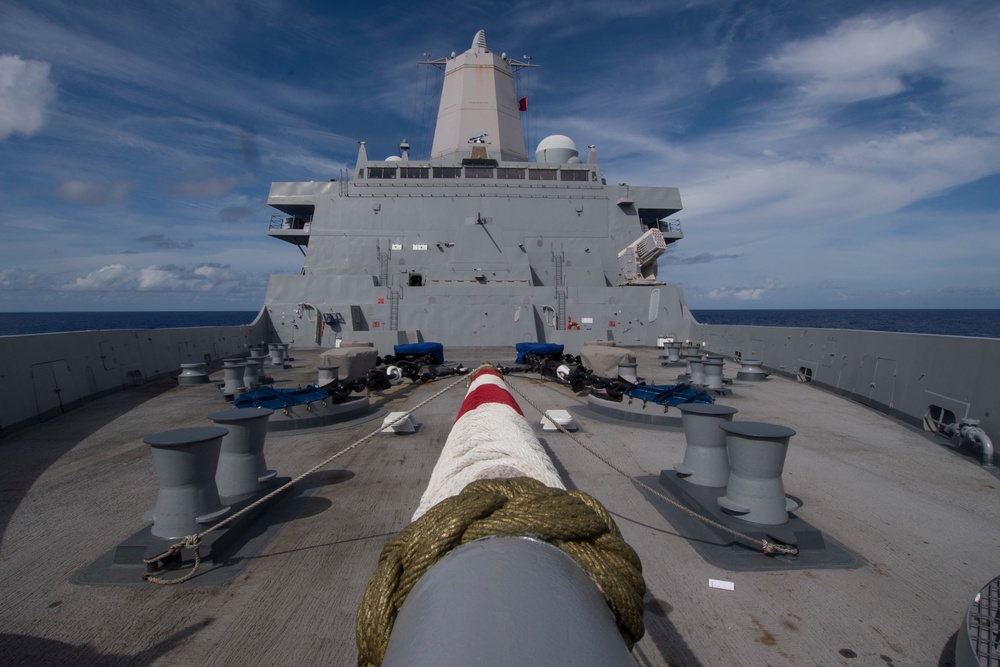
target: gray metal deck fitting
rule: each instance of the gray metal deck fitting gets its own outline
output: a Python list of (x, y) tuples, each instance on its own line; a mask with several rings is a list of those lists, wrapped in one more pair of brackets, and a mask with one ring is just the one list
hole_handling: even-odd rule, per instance
[(271, 365), (281, 367), (284, 365), (287, 349), (287, 347), (280, 344), (269, 344), (268, 347), (271, 360)]
[(202, 362), (181, 363), (181, 372), (177, 379), (180, 386), (187, 386), (205, 384), (209, 383), (209, 377), (205, 370), (206, 364)]
[(637, 383), (638, 380), (637, 369), (638, 364), (633, 362), (632, 363), (626, 362), (618, 362), (618, 377), (633, 384)]
[(987, 583), (973, 599), (968, 608), (956, 638), (955, 663), (956, 667), (991, 667), (1000, 664), (1000, 606), (1000, 575)]
[(276, 476), (276, 470), (268, 470), (263, 450), (266, 436), (268, 419), (273, 414), (273, 410), (265, 408), (242, 408), (220, 411), (209, 414), (208, 418), (218, 425), (228, 428), (228, 434), (223, 437), (215, 479), (219, 495), (227, 498), (249, 495), (270, 485)]
[(703, 387), (706, 383), (706, 375), (704, 362), (700, 356), (694, 357), (689, 356), (688, 361), (690, 370), (689, 377), (690, 384), (691, 384), (697, 387)]
[(795, 431), (784, 426), (759, 422), (734, 422), (722, 422), (718, 427), (724, 431), (731, 469), (726, 494), (718, 499), (719, 505), (727, 511), (737, 515), (742, 520), (757, 524), (780, 525), (789, 522), (788, 512), (797, 508), (797, 503), (785, 497), (781, 476), (789, 442)]
[(231, 363), (227, 359), (223, 368), (224, 374), (224, 384), (222, 390), (224, 395), (228, 396), (232, 396), (239, 393), (244, 387), (244, 376), (246, 364), (242, 362), (236, 363)]
[(251, 359), (244, 362), (244, 366), (243, 383), (246, 389), (251, 390), (258, 386), (259, 382), (260, 370), (262, 363), (257, 360)]
[(726, 433), (719, 428), (722, 423), (732, 421), (733, 417), (738, 411), (735, 407), (716, 404), (704, 404), (690, 403), (677, 406), (682, 414), (682, 422), (687, 443), (682, 464), (675, 466), (676, 473), (689, 483), (700, 486), (719, 487), (726, 486), (730, 476), (730, 465), (726, 445)]
[(745, 359), (741, 361), (742, 366), (737, 375), (737, 379), (749, 381), (763, 381), (767, 379), (768, 375), (761, 367), (763, 363), (761, 360), (751, 359)]
[(317, 387), (323, 387), (338, 379), (339, 375), (339, 365), (322, 365), (317, 367)]
[(159, 485), (156, 506), (142, 517), (153, 522), (152, 532), (154, 536), (170, 539), (177, 539), (194, 534), (229, 511), (229, 507), (222, 506), (215, 479), (222, 439), (228, 432), (227, 428), (216, 426), (175, 429), (154, 434), (144, 438), (144, 442), (150, 446)]

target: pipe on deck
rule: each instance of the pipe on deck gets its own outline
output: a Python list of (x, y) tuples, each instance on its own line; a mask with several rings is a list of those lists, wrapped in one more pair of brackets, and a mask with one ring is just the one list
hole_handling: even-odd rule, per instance
[(532, 538), (493, 537), (474, 541), (448, 553), (420, 578), (408, 595), (396, 619), (382, 665), (386, 667), (456, 667), (476, 664), (485, 667), (531, 664), (554, 666), (587, 665), (632, 666), (629, 652), (617, 628), (614, 615), (595, 582), (573, 559), (552, 545)]

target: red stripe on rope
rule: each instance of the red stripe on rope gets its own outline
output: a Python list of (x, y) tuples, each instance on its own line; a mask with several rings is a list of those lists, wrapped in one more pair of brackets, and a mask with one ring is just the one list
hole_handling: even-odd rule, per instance
[(514, 409), (517, 413), (523, 417), (523, 413), (515, 400), (507, 390), (494, 384), (485, 384), (478, 387), (468, 394), (464, 400), (456, 418), (456, 422), (465, 414), (470, 411), (474, 410), (482, 405), (491, 403), (506, 405)]
[(475, 372), (474, 372), (469, 381), (470, 383), (476, 379), (482, 376), (487, 375), (492, 375), (502, 379), (502, 375), (496, 370), (493, 368), (487, 367)]

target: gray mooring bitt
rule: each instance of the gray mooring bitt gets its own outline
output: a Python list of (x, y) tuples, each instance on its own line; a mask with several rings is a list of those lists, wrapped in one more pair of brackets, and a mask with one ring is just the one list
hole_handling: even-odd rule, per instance
[(209, 524), (227, 513), (230, 508), (222, 505), (215, 479), (222, 439), (228, 432), (227, 428), (216, 426), (175, 429), (154, 434), (144, 438), (144, 442), (150, 446), (159, 487), (155, 508), (143, 515), (143, 520), (153, 521), (152, 534), (160, 538), (177, 539), (197, 533)]
[(702, 404), (690, 403), (677, 406), (682, 414), (682, 423), (687, 443), (682, 464), (675, 466), (675, 472), (689, 483), (700, 486), (715, 487), (722, 487), (727, 485), (730, 475), (729, 456), (726, 447), (726, 433), (719, 428), (723, 422), (731, 422), (738, 410), (734, 407), (717, 404)]
[(706, 377), (704, 361), (700, 356), (688, 358), (689, 368), (689, 383), (697, 387), (703, 387), (706, 383)]
[(420, 578), (407, 597), (395, 621), (382, 667), (462, 667), (473, 664), (488, 667), (516, 665), (589, 665), (624, 666), (633, 664), (605, 598), (589, 575), (567, 555), (550, 544), (533, 539), (493, 537), (471, 542), (448, 553)]
[(208, 418), (216, 424), (228, 428), (228, 433), (222, 440), (215, 479), (219, 495), (223, 497), (232, 497), (249, 495), (267, 486), (276, 476), (276, 471), (267, 469), (264, 451), (268, 420), (274, 411), (266, 408), (240, 408), (209, 413)]
[(682, 345), (681, 343), (672, 343), (674, 342), (666, 344), (667, 354), (667, 361), (671, 363), (676, 363), (680, 361), (680, 352)]
[(251, 359), (244, 362), (245, 365), (243, 377), (243, 384), (246, 389), (251, 390), (257, 387), (259, 383), (259, 379), (261, 364), (261, 362), (256, 360)]
[(725, 495), (718, 499), (719, 505), (728, 512), (735, 514), (741, 519), (752, 523), (770, 525), (779, 525), (789, 522), (788, 511), (794, 510), (799, 505), (785, 496), (781, 476), (790, 438), (796, 433), (793, 429), (780, 425), (757, 422), (733, 422), (722, 422), (718, 427), (725, 432), (726, 446), (730, 463), (730, 474)]
[(181, 363), (181, 372), (177, 379), (179, 385), (184, 386), (207, 384), (210, 378), (205, 371), (206, 363), (202, 362)]
[(724, 363), (722, 359), (708, 358), (703, 362), (704, 368), (704, 385), (706, 389), (713, 390), (721, 390), (724, 388), (723, 375), (723, 367)]
[(230, 364), (227, 360), (223, 369), (224, 375), (224, 384), (222, 390), (223, 394), (227, 396), (232, 396), (238, 394), (244, 387), (244, 375), (246, 366), (243, 362)]
[(272, 366), (283, 366), (285, 361), (288, 346), (283, 344), (269, 344), (268, 348), (270, 355)]

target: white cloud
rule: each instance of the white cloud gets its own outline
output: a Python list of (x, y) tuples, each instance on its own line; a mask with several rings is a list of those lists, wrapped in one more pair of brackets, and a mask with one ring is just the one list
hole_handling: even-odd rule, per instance
[(58, 289), (69, 291), (107, 291), (118, 290), (130, 285), (134, 279), (132, 271), (125, 264), (111, 264), (63, 285)]
[(827, 35), (791, 43), (764, 61), (764, 68), (774, 73), (799, 82), (799, 91), (809, 101), (845, 103), (895, 94), (903, 90), (902, 76), (925, 65), (930, 50), (934, 43), (933, 30), (923, 15), (900, 18), (864, 17), (843, 22)]
[(775, 289), (782, 288), (772, 278), (762, 278), (758, 284), (750, 286), (730, 287), (721, 287), (712, 290), (705, 295), (708, 299), (715, 300), (724, 300), (755, 301), (760, 300), (767, 293)]
[(23, 60), (18, 55), (5, 54), (0, 56), (0, 142), (16, 133), (29, 137), (36, 133), (44, 124), (48, 108), (56, 98), (56, 86), (50, 79), (50, 67), (49, 63), (32, 60)]
[[(174, 292), (208, 293), (212, 292), (229, 293), (242, 291), (248, 283), (257, 291), (262, 286), (256, 276), (232, 270), (229, 264), (205, 263), (193, 267), (174, 265), (153, 265), (136, 269), (120, 263), (106, 266), (58, 287), (60, 291)], [(4, 284), (0, 275), (0, 285)]]
[(110, 204), (120, 203), (135, 186), (132, 182), (122, 180), (109, 184), (91, 181), (73, 179), (62, 182), (56, 189), (56, 195), (65, 200), (74, 203), (93, 206), (100, 206)]

